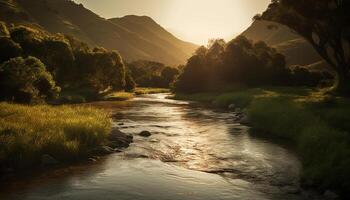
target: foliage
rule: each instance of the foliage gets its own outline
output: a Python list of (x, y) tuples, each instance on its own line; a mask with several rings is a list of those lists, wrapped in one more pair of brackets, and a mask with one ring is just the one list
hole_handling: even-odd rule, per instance
[(264, 20), (273, 21), (287, 26), (295, 31), (309, 42), (319, 54), (337, 73), (337, 81), (335, 85), (335, 90), (343, 94), (350, 95), (350, 53), (349, 49), (350, 39), (350, 17), (348, 13), (350, 9), (350, 2), (345, 0), (325, 0), (321, 1), (313, 0), (298, 1), (284, 0), (273, 0), (266, 11), (262, 15), (258, 15), (254, 18), (257, 20)]
[(140, 87), (152, 87), (169, 88), (169, 87), (174, 81), (176, 77), (179, 73), (178, 69), (166, 66), (164, 64), (156, 62), (140, 60), (127, 64), (127, 66), (136, 84)]
[(226, 44), (223, 40), (215, 40), (210, 42), (208, 48), (201, 46), (189, 60), (175, 84), (175, 91), (189, 93), (212, 91), (227, 85), (238, 84), (245, 85), (250, 87), (264, 85), (301, 85), (316, 86), (323, 77), (303, 69), (298, 68), (293, 71), (286, 67), (285, 59), (283, 55), (279, 53), (274, 49), (268, 46), (263, 42), (258, 42), (254, 43), (243, 36), (239, 36)]
[(111, 122), (108, 114), (97, 109), (89, 107), (67, 106), (61, 106), (55, 107), (44, 105), (28, 106), (4, 103), (0, 103), (0, 165), (6, 167), (23, 168), (35, 165), (40, 165), (41, 156), (45, 154), (49, 154), (60, 162), (73, 160), (85, 155), (93, 148), (104, 143), (111, 129)]
[[(39, 59), (45, 64), (46, 68), (51, 74), (54, 80), (63, 90), (72, 91), (77, 91), (82, 90), (89, 91), (88, 96), (81, 96), (79, 93), (79, 98), (87, 100), (95, 99), (103, 92), (110, 90), (124, 90), (122, 89), (133, 90), (134, 86), (130, 76), (128, 78), (125, 74), (125, 67), (121, 57), (116, 51), (108, 51), (102, 48), (96, 48), (92, 49), (86, 44), (66, 35), (58, 34), (51, 34), (36, 28), (32, 28), (25, 26), (15, 26), (9, 30), (7, 37), (0, 37), (0, 63), (15, 57), (20, 56), (26, 57), (33, 56)], [(73, 94), (62, 98), (62, 100), (77, 99)], [(128, 79), (128, 85), (126, 85), (126, 79)], [(2, 25), (6, 28), (5, 24), (0, 24)]]
[(19, 102), (24, 103), (28, 103), (46, 100), (50, 98), (55, 97), (60, 90), (60, 88), (56, 86), (54, 81), (50, 73), (46, 69), (45, 65), (41, 61), (34, 57), (30, 57), (23, 59), (22, 57), (18, 57), (10, 60), (4, 63), (0, 67), (0, 88), (1, 92), (0, 99), (3, 100)]

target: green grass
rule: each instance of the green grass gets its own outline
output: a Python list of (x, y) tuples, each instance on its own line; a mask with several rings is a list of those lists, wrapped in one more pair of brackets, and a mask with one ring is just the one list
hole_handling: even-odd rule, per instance
[(216, 106), (225, 107), (232, 103), (245, 109), (247, 113), (255, 134), (258, 134), (272, 138), (279, 138), (294, 144), (296, 150), (300, 156), (303, 164), (302, 179), (302, 185), (316, 187), (322, 190), (333, 189), (345, 193), (350, 190), (350, 99), (329, 96), (322, 92), (306, 88), (265, 88), (241, 90), (234, 91), (221, 94), (205, 94), (185, 95), (177, 94), (176, 98), (206, 102), (210, 102)]
[(111, 130), (111, 121), (108, 114), (100, 110), (91, 107), (73, 106), (59, 106), (55, 107), (46, 105), (40, 105), (30, 106), (4, 103), (0, 103), (0, 161), (1, 165), (15, 168), (26, 168), (31, 166), (40, 165), (41, 155), (48, 154), (61, 162), (72, 161), (88, 154), (91, 149), (105, 142), (107, 137)]

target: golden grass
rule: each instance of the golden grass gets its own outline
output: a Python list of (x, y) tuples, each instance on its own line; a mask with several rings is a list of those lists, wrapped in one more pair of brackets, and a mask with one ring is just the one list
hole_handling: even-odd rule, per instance
[(38, 105), (32, 106), (4, 103), (0, 103), (0, 163), (3, 164), (16, 167), (24, 167), (37, 164), (43, 154), (48, 154), (61, 161), (75, 159), (79, 156), (86, 154), (92, 148), (97, 145), (104, 143), (111, 129), (111, 120), (108, 114), (100, 110), (91, 107), (73, 106), (59, 106), (55, 107), (46, 105)]

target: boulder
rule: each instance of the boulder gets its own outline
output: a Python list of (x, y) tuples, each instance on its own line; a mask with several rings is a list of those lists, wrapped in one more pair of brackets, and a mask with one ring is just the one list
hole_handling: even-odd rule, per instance
[(125, 148), (129, 146), (129, 144), (133, 142), (133, 137), (132, 135), (128, 135), (122, 132), (118, 129), (114, 129), (110, 134), (109, 136), (110, 146), (113, 148)]
[(47, 154), (44, 154), (41, 159), (42, 166), (43, 165), (47, 166), (50, 165), (56, 165), (60, 163), (56, 160), (56, 159), (51, 156)]
[(152, 134), (148, 131), (143, 131), (139, 133), (140, 136), (145, 137), (150, 137)]

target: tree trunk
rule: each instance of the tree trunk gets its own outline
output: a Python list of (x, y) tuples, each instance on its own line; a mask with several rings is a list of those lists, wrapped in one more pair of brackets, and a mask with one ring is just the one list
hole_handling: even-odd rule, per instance
[(333, 88), (335, 93), (340, 95), (343, 96), (350, 96), (350, 77), (349, 73), (345, 72), (337, 72), (337, 74), (334, 86)]

